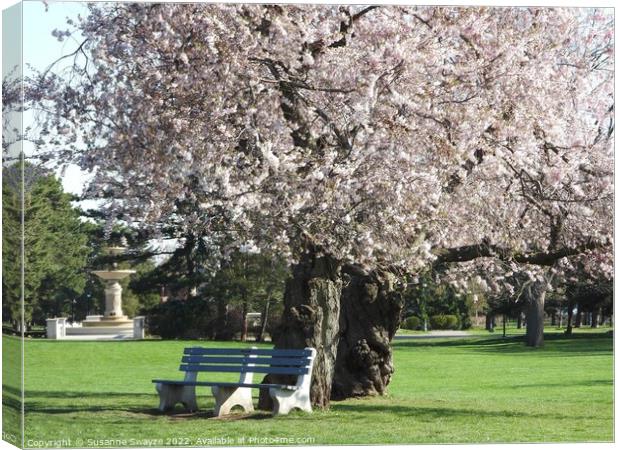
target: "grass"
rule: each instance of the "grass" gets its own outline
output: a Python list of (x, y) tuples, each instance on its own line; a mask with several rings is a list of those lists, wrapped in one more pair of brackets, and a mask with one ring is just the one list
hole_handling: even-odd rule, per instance
[[(501, 319), (499, 319), (493, 333), (491, 333), (483, 327), (473, 327), (463, 331), (473, 336), (482, 336), (495, 337), (502, 336), (503, 330)], [(577, 335), (594, 333), (599, 334), (612, 331), (614, 327), (604, 326), (600, 326), (597, 328), (592, 328), (589, 326), (583, 326), (581, 327), (572, 329), (573, 334)], [(521, 328), (517, 328), (516, 321), (509, 321), (506, 325), (506, 336), (524, 336), (526, 332), (525, 325)], [(545, 335), (557, 335), (564, 334), (566, 327), (559, 327), (547, 323), (545, 326)], [(397, 331), (396, 335), (424, 335), (429, 333), (422, 330), (410, 330), (402, 328)]]
[[(217, 346), (246, 346), (239, 343), (192, 342), (186, 341), (86, 342), (26, 340), (25, 353), (25, 435), (26, 446), (67, 447), (119, 446), (123, 447), (233, 445), (308, 444), (547, 442), (608, 442), (613, 440), (613, 365), (612, 338), (602, 333), (567, 337), (550, 334), (543, 349), (535, 350), (525, 347), (518, 338), (481, 338), (417, 340), (399, 340), (394, 342), (395, 374), (387, 396), (333, 402), (330, 411), (316, 411), (310, 415), (298, 412), (277, 419), (264, 412), (219, 419), (211, 416), (213, 401), (207, 388), (198, 389), (200, 413), (164, 415), (155, 412), (158, 400), (150, 380), (156, 378), (179, 379), (178, 363), (183, 348), (188, 345)], [(5, 398), (19, 395), (15, 380), (5, 377)], [(19, 341), (10, 337), (3, 337), (5, 350)], [(218, 379), (231, 379), (221, 374)]]
[(3, 384), (2, 403), (3, 407), (2, 426), (3, 439), (15, 445), (21, 444), (21, 431), (22, 427), (21, 418), (21, 397), (20, 393), (21, 379), (21, 363), (22, 343), (19, 339), (3, 337), (2, 344), (2, 378)]

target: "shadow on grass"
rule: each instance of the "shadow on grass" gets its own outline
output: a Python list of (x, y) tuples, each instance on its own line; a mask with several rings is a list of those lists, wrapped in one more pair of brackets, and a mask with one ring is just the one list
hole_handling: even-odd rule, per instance
[[(48, 414), (52, 415), (61, 414), (88, 413), (99, 413), (106, 412), (115, 413), (115, 418), (119, 415), (139, 415), (145, 417), (156, 418), (165, 417), (172, 421), (204, 420), (209, 419), (221, 421), (252, 420), (262, 420), (274, 417), (271, 413), (259, 411), (251, 413), (246, 413), (242, 410), (238, 411), (234, 411), (229, 415), (219, 417), (215, 416), (212, 407), (207, 407), (195, 412), (187, 412), (179, 404), (174, 410), (166, 412), (161, 412), (156, 407), (145, 408), (143, 404), (129, 404), (125, 401), (116, 405), (95, 405), (79, 406), (75, 405), (59, 406), (48, 406), (42, 403), (34, 402), (27, 404), (26, 409), (26, 413)], [(105, 420), (110, 423), (124, 423), (125, 419), (110, 422), (102, 417), (98, 420)]]
[(532, 388), (536, 389), (541, 388), (563, 388), (582, 387), (613, 386), (613, 380), (586, 380), (584, 381), (575, 382), (553, 383), (541, 383), (519, 384), (514, 384), (506, 387), (511, 389)]
[(483, 352), (502, 353), (522, 353), (533, 354), (540, 351), (545, 357), (554, 356), (553, 353), (559, 353), (555, 356), (578, 356), (595, 353), (611, 353), (613, 349), (613, 339), (608, 333), (587, 333), (589, 334), (567, 336), (560, 334), (545, 334), (545, 341), (547, 345), (540, 349), (525, 346), (524, 336), (492, 337), (471, 338), (435, 341), (430, 340), (408, 341), (400, 340), (392, 342), (394, 349), (421, 348), (440, 348), (444, 347), (465, 348)]
[(7, 393), (3, 393), (2, 400), (2, 406), (15, 411), (21, 413), (21, 399), (12, 395), (7, 395)]
[(223, 421), (252, 420), (261, 420), (273, 418), (273, 416), (270, 412), (258, 411), (251, 413), (246, 413), (242, 410), (234, 411), (231, 414), (219, 417), (214, 415), (214, 410), (202, 410), (191, 413), (175, 411), (171, 413), (162, 413), (156, 409), (151, 413), (156, 416), (168, 416), (172, 421), (181, 420), (209, 419)]
[(572, 414), (570, 415), (565, 415), (555, 412), (546, 413), (526, 412), (511, 410), (492, 411), (488, 410), (463, 408), (448, 408), (416, 406), (364, 404), (359, 403), (355, 404), (339, 404), (332, 402), (332, 410), (349, 414), (364, 414), (381, 412), (399, 416), (415, 417), (416, 420), (429, 422), (444, 419), (457, 418), (462, 417), (471, 419), (477, 417), (504, 418), (523, 418), (557, 420), (567, 419), (572, 421), (577, 420), (590, 420), (594, 418), (592, 415), (577, 416)]
[[(167, 417), (172, 420), (196, 420), (200, 419), (229, 420), (261, 420), (273, 417), (270, 413), (259, 411), (252, 413), (246, 413), (241, 409), (235, 410), (231, 415), (219, 417), (214, 416), (212, 404), (208, 404), (200, 410), (195, 412), (186, 412), (179, 403), (173, 411), (161, 412), (155, 407), (145, 407), (146, 404), (158, 404), (157, 394), (124, 392), (120, 393), (51, 391), (26, 391), (26, 413), (49, 414), (95, 413), (108, 412), (123, 414), (136, 414), (154, 417)], [(85, 404), (77, 404), (72, 400), (81, 399)], [(63, 399), (68, 401), (59, 406), (58, 401)], [(111, 402), (101, 403), (105, 399), (112, 400)]]
[[(115, 394), (116, 400), (108, 404), (75, 404), (72, 400), (79, 397), (87, 402), (92, 397), (98, 402), (103, 396), (99, 394), (69, 392), (55, 392), (49, 397), (41, 396), (35, 401), (26, 401), (26, 414), (62, 415), (70, 414), (72, 418), (87, 422), (95, 419), (90, 414), (104, 414), (96, 417), (97, 422), (112, 424), (123, 424), (130, 418), (138, 417), (142, 420), (153, 420), (164, 418), (171, 422), (179, 422), (205, 420), (228, 421), (238, 421), (247, 420), (252, 421), (270, 419), (274, 416), (269, 412), (259, 411), (249, 413), (239, 410), (227, 416), (215, 417), (212, 404), (205, 405), (197, 412), (187, 412), (178, 404), (173, 411), (162, 413), (155, 407), (145, 407), (153, 402), (153, 394), (130, 394), (121, 399), (122, 394)], [(354, 402), (332, 402), (331, 408), (334, 413), (344, 413), (349, 420), (355, 420), (357, 415), (364, 417), (378, 413), (385, 413), (396, 417), (412, 417), (421, 422), (433, 422), (446, 419), (494, 418), (499, 419), (514, 418), (556, 420), (590, 420), (598, 418), (592, 414), (582, 415), (566, 414), (556, 411), (545, 412), (505, 410), (491, 410), (468, 408), (458, 408), (393, 404), (379, 404), (361, 399)], [(587, 386), (611, 386), (612, 382), (608, 380), (589, 380), (576, 383), (557, 384), (557, 386), (567, 388), (578, 385)], [(550, 387), (556, 384), (523, 384), (510, 387), (516, 389)], [(611, 405), (609, 412), (604, 408), (600, 409), (600, 419), (606, 418), (611, 412)], [(70, 400), (62, 405), (55, 404), (61, 397)], [(293, 412), (290, 418), (295, 418), (297, 413)], [(303, 412), (300, 416), (307, 417)]]

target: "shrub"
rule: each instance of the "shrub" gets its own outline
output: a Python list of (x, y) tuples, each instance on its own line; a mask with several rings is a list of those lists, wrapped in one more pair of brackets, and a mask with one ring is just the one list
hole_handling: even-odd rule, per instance
[(403, 320), (401, 324), (401, 328), (407, 329), (410, 330), (416, 330), (420, 328), (421, 326), (421, 321), (418, 317), (414, 316), (409, 316)]
[(467, 315), (463, 315), (465, 316), (461, 316), (460, 327), (460, 329), (465, 330), (469, 329), (473, 326), (471, 316)]
[(451, 329), (459, 329), (459, 321), (457, 316), (453, 315), (445, 315), (441, 314), (439, 315), (434, 315), (429, 318), (430, 324), (432, 329), (444, 329), (442, 330)]

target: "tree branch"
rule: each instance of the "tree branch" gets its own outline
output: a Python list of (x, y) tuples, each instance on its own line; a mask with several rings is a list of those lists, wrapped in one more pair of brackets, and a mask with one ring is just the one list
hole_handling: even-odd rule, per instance
[(558, 260), (562, 258), (578, 255), (590, 250), (610, 246), (611, 242), (604, 242), (588, 239), (586, 242), (575, 247), (566, 247), (551, 251), (526, 253), (515, 253), (510, 249), (491, 244), (484, 243), (451, 248), (434, 249), (432, 252), (438, 257), (433, 263), (435, 267), (446, 263), (465, 262), (484, 257), (494, 257), (506, 261), (513, 261), (518, 263), (545, 266), (551, 266)]

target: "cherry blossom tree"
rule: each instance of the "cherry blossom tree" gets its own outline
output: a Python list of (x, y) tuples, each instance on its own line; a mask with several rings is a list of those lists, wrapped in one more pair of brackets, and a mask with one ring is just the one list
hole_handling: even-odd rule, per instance
[[(312, 392), (313, 403), (328, 406), (336, 372), (344, 385), (357, 384), (360, 389), (344, 389), (346, 395), (383, 393), (393, 371), (389, 343), (398, 324), (397, 274), (486, 256), (537, 266), (549, 266), (561, 258), (609, 243), (613, 122), (613, 40), (608, 15), (594, 11), (535, 8), (489, 8), (214, 5), (198, 4), (91, 4), (89, 16), (69, 25), (84, 36), (73, 54), (70, 73), (54, 73), (54, 66), (36, 78), (31, 97), (40, 111), (42, 134), (57, 161), (76, 163), (94, 174), (87, 194), (105, 199), (109, 213), (153, 230), (172, 219), (197, 235), (210, 237), (224, 256), (233, 246), (248, 245), (286, 255), (295, 265), (286, 289), (282, 328), (273, 341), (280, 347), (315, 346), (318, 350)], [(179, 201), (199, 205), (180, 216)], [(373, 311), (377, 320), (359, 320), (360, 311)], [(390, 297), (391, 307), (367, 306)], [(55, 34), (60, 40), (75, 31), (58, 30)]]

